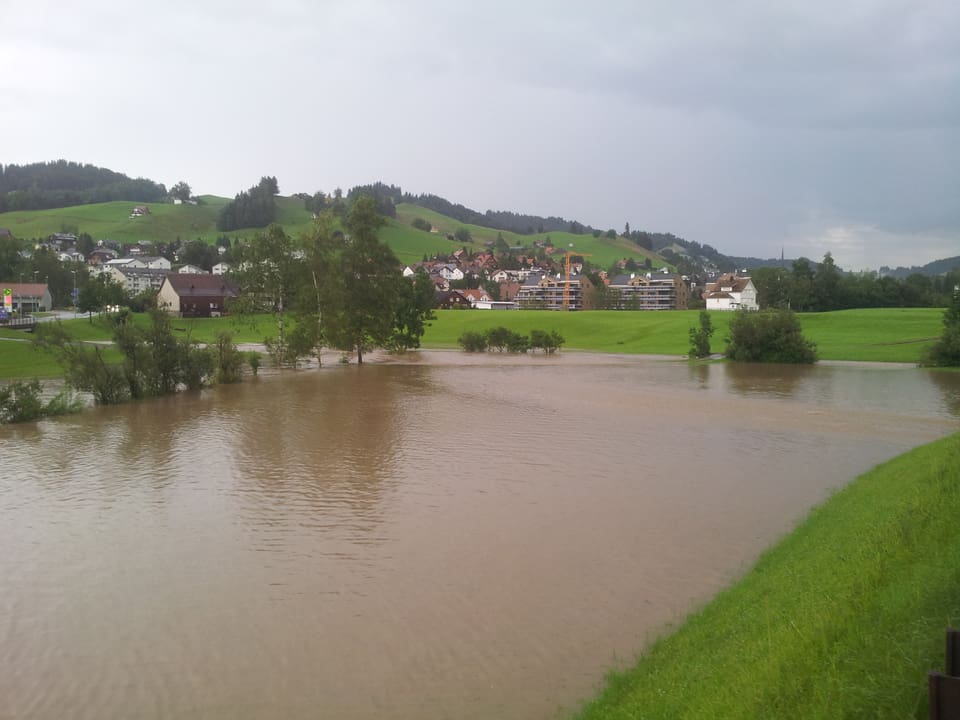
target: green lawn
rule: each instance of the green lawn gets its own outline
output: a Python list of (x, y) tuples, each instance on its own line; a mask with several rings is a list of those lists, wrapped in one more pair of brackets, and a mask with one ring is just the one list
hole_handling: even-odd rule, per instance
[[(466, 331), (483, 331), (501, 325), (525, 334), (534, 329), (559, 332), (566, 339), (565, 348), (601, 352), (682, 356), (689, 351), (689, 329), (698, 324), (699, 311), (640, 312), (618, 311), (555, 312), (541, 311), (450, 311), (438, 311), (421, 342), (424, 348), (458, 348), (457, 339)], [(942, 309), (870, 309), (799, 315), (804, 332), (817, 343), (820, 358), (827, 360), (878, 361), (917, 363), (923, 348), (942, 330)], [(200, 342), (211, 342), (222, 329), (230, 332), (237, 343), (257, 343), (276, 335), (275, 321), (269, 316), (258, 316), (252, 323), (233, 318), (174, 319), (173, 324), (179, 333)], [(31, 361), (33, 356), (5, 342), (0, 348), (0, 377), (60, 374), (55, 364)], [(69, 320), (62, 323), (76, 340), (110, 340), (110, 330), (105, 321), (95, 317), (92, 324), (86, 319)], [(713, 352), (722, 352), (731, 313), (713, 312), (711, 316), (715, 330), (712, 345)], [(21, 331), (0, 329), (0, 338), (30, 338)], [(146, 324), (147, 315), (138, 315), (137, 321)]]
[[(566, 340), (565, 348), (623, 353), (685, 355), (689, 350), (689, 328), (698, 324), (699, 311), (632, 312), (623, 311), (548, 312), (544, 311), (437, 311), (437, 318), (428, 329), (423, 341), (425, 347), (457, 347), (457, 340), (464, 331), (482, 331), (501, 324), (515, 331), (527, 333), (532, 329), (557, 330)], [(941, 332), (943, 310), (930, 308), (910, 309), (895, 308), (842, 311), (798, 315), (806, 335), (817, 343), (820, 358), (826, 360), (917, 362), (924, 347)], [(712, 312), (711, 317), (715, 331), (712, 341), (713, 352), (722, 352), (731, 313)]]
[(766, 553), (746, 576), (688, 619), (677, 631), (655, 643), (630, 670), (612, 675), (602, 693), (579, 714), (579, 720), (731, 718), (928, 718), (926, 672), (944, 667), (944, 629), (960, 621), (960, 438), (958, 434), (905, 454), (863, 475), (810, 514), (805, 523)]

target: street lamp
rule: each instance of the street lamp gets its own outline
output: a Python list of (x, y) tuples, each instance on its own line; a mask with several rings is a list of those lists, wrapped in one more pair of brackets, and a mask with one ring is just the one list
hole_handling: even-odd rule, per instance
[(73, 289), (72, 302), (74, 309), (74, 317), (77, 318), (77, 277), (76, 270), (71, 270), (73, 277)]
[(23, 273), (20, 273), (20, 282), (18, 288), (19, 299), (18, 302), (18, 307), (21, 318), (23, 317), (23, 306), (22, 308), (23, 300), (23, 287), (22, 289), (23, 281)]

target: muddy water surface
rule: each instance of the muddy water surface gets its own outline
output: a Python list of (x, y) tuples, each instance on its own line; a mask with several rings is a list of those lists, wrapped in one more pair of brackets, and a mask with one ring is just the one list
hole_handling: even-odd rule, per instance
[(709, 365), (573, 354), (551, 359), (476, 360), (454, 353), (423, 353), (411, 364), (324, 367), (173, 398), (119, 407), (0, 431), (0, 718), (548, 718), (570, 712), (599, 686), (605, 671), (629, 661), (645, 642), (746, 570), (757, 555), (833, 489), (885, 459), (960, 428), (960, 376), (896, 367), (838, 364), (799, 369)]

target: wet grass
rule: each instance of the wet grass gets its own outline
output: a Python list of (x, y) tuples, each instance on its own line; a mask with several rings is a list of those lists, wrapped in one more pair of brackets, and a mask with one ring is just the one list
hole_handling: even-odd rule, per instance
[(605, 690), (579, 714), (580, 720), (632, 718), (841, 718), (846, 717), (927, 718), (927, 671), (944, 668), (943, 629), (960, 619), (960, 438), (958, 434), (907, 453), (866, 473), (813, 511), (797, 529), (764, 555), (750, 572), (668, 636), (655, 643), (632, 669), (609, 676)]
[[(698, 324), (698, 311), (644, 312), (592, 311), (570, 313), (539, 311), (451, 311), (438, 311), (423, 339), (424, 348), (458, 348), (457, 339), (466, 331), (481, 332), (500, 325), (525, 334), (534, 329), (559, 332), (567, 340), (563, 348), (599, 352), (685, 356), (689, 349), (689, 328)], [(938, 335), (942, 327), (942, 309), (921, 308), (917, 309), (869, 309), (799, 315), (804, 332), (817, 343), (819, 358), (828, 360), (875, 361), (917, 363), (925, 347)], [(203, 343), (213, 341), (218, 333), (224, 330), (232, 333), (236, 343), (262, 343), (265, 338), (276, 336), (276, 323), (270, 316), (259, 316), (250, 322), (233, 317), (218, 318), (174, 319), (173, 323), (178, 333)], [(29, 353), (5, 343), (0, 348), (0, 377), (20, 377), (58, 374), (56, 367), (45, 362), (35, 362), (37, 373), (30, 373)], [(64, 326), (78, 341), (109, 341), (110, 331), (105, 319), (95, 317), (92, 324), (83, 318), (65, 321)], [(731, 313), (713, 312), (711, 316), (715, 331), (712, 342), (713, 352), (722, 352)], [(21, 331), (0, 330), (0, 338), (30, 338)], [(137, 321), (147, 324), (147, 315), (139, 315)]]
[[(566, 340), (566, 348), (618, 353), (685, 355), (689, 350), (689, 328), (698, 325), (699, 311), (632, 312), (622, 311), (549, 312), (543, 311), (451, 311), (439, 311), (423, 340), (424, 347), (457, 347), (457, 339), (466, 331), (482, 331), (501, 324), (515, 331), (527, 333), (534, 328), (558, 331)], [(923, 349), (941, 332), (943, 310), (930, 308), (904, 309), (895, 308), (842, 311), (799, 315), (804, 333), (817, 344), (819, 359), (918, 363)], [(711, 344), (714, 352), (723, 352), (731, 313), (712, 312), (711, 317), (715, 332)]]

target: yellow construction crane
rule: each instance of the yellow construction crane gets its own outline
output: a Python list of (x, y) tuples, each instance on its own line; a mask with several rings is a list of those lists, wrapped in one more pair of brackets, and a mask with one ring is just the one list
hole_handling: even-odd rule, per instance
[(571, 257), (575, 256), (582, 257), (589, 257), (593, 254), (571, 251), (567, 251), (564, 253), (565, 257), (565, 278), (563, 300), (563, 310), (569, 310), (570, 292), (571, 260)]

